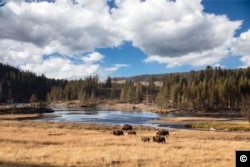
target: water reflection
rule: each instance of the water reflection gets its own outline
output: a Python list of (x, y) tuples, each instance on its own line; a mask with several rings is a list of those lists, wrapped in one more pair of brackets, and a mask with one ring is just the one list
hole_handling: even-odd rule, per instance
[(48, 113), (44, 114), (44, 118), (43, 118), (39, 120), (56, 121), (61, 121), (80, 122), (93, 123), (122, 125), (128, 123), (126, 124), (138, 125), (151, 126), (155, 127), (158, 125), (152, 124), (151, 125), (150, 121), (160, 118), (161, 116), (162, 115), (150, 112), (133, 111), (127, 112), (119, 111), (107, 110), (103, 110), (92, 108), (54, 108), (55, 112), (53, 113)]
[(54, 113), (46, 113), (43, 118), (39, 119), (41, 121), (45, 120), (48, 121), (59, 121), (78, 122), (106, 124), (121, 125), (125, 124), (138, 125), (149, 126), (159, 128), (164, 128), (185, 129), (185, 124), (181, 122), (171, 122), (157, 123), (154, 121), (163, 117), (202, 117), (206, 116), (211, 117), (226, 117), (222, 114), (211, 114), (197, 113), (176, 113), (160, 114), (149, 112), (133, 111), (125, 112), (121, 111), (107, 110), (102, 110), (94, 108), (53, 108)]

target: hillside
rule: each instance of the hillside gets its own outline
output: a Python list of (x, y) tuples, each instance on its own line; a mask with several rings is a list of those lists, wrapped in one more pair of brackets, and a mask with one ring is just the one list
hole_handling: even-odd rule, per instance
[(54, 86), (62, 85), (63, 83), (64, 85), (68, 82), (65, 80), (61, 80), (49, 79), (44, 76), (45, 75), (38, 76), (35, 74), (31, 72), (27, 71), (22, 71), (9, 65), (7, 65), (0, 63), (0, 101), (1, 103), (12, 102), (19, 102), (17, 103), (26, 102), (30, 102), (30, 99), (33, 94), (34, 101), (41, 100), (43, 101), (46, 100), (47, 93), (50, 92), (51, 88)]

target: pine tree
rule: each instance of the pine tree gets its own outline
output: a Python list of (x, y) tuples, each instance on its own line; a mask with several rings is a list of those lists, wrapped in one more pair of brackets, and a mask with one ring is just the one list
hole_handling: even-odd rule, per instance
[(138, 81), (136, 84), (135, 98), (135, 103), (140, 103), (142, 100), (142, 86)]
[(243, 107), (241, 111), (244, 117), (245, 116), (246, 117), (250, 125), (250, 96), (247, 96), (244, 100)]
[(112, 80), (110, 76), (108, 76), (105, 83), (105, 87), (107, 88), (111, 88), (112, 86)]
[(126, 92), (126, 91), (125, 87), (122, 87), (120, 95), (120, 100), (121, 102), (125, 102), (126, 100), (126, 95), (127, 97)]
[(30, 103), (34, 103), (38, 102), (37, 98), (35, 94), (32, 94), (30, 98)]

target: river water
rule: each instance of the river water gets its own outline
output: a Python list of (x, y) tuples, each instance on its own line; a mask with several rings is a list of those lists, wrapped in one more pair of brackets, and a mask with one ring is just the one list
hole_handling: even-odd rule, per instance
[(44, 121), (67, 122), (79, 122), (92, 123), (103, 124), (122, 125), (127, 124), (148, 126), (157, 128), (174, 129), (185, 129), (185, 124), (180, 122), (172, 123), (174, 122), (158, 123), (154, 123), (158, 121), (153, 121), (159, 119), (163, 117), (198, 117), (202, 116), (213, 117), (225, 117), (225, 115), (221, 115), (217, 116), (209, 114), (205, 114), (181, 113), (178, 114), (176, 113), (160, 114), (151, 112), (141, 111), (125, 111), (109, 110), (105, 110), (93, 108), (51, 108), (56, 112), (52, 113), (44, 113), (42, 118), (39, 119), (39, 121)]
[(38, 119), (41, 121), (45, 121), (66, 122), (77, 122), (92, 123), (103, 124), (122, 125), (126, 124), (147, 126), (159, 128), (178, 128), (175, 126), (180, 126), (178, 125), (163, 125), (152, 123), (152, 121), (159, 119), (166, 116), (173, 117), (173, 114), (159, 114), (151, 112), (141, 111), (122, 111), (108, 110), (104, 110), (92, 108), (51, 108), (56, 112), (52, 113), (44, 113), (42, 118)]

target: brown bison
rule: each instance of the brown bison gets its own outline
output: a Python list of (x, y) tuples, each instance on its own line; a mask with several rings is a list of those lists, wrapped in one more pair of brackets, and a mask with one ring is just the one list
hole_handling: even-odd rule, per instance
[(167, 142), (165, 141), (165, 137), (161, 136), (157, 136), (159, 135), (155, 136), (154, 135), (153, 140), (154, 142), (163, 143)]
[(136, 135), (136, 131), (129, 131), (128, 134), (131, 135)]
[(150, 142), (150, 138), (148, 137), (143, 137), (140, 139), (144, 142), (147, 142), (145, 141)]
[(123, 131), (121, 130), (114, 130), (113, 133), (113, 135), (119, 136), (124, 135)]
[(122, 130), (132, 130), (132, 126), (128, 124), (125, 124), (122, 128)]
[(159, 130), (156, 134), (160, 136), (168, 136), (169, 135), (169, 131), (162, 129), (164, 130)]

